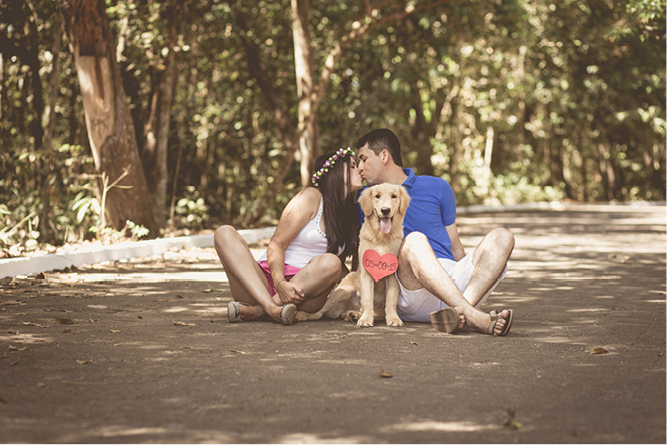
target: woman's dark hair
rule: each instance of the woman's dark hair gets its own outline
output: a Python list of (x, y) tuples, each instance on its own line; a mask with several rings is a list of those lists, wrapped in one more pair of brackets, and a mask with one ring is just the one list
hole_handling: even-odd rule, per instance
[[(347, 170), (348, 184), (351, 177), (351, 157), (348, 153), (345, 157), (339, 157), (333, 166), (328, 167), (328, 172), (318, 179), (318, 187), (323, 196), (324, 204), (323, 215), (325, 222), (325, 230), (327, 238), (327, 252), (337, 255), (340, 247), (345, 246), (342, 258), (350, 256), (357, 252), (359, 229), (360, 225), (357, 206), (353, 194), (346, 192), (344, 174)], [(328, 159), (337, 153), (331, 152), (322, 155), (315, 160), (314, 171), (319, 171)]]
[(363, 135), (358, 141), (356, 145), (357, 150), (368, 144), (368, 148), (378, 155), (385, 149), (387, 150), (392, 157), (394, 163), (399, 166), (402, 166), (401, 146), (398, 138), (390, 129), (377, 129)]

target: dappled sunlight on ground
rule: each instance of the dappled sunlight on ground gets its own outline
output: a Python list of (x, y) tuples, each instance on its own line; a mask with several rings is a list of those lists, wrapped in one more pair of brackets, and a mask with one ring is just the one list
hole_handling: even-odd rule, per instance
[[(605, 211), (517, 213), (460, 217), (457, 222), (468, 250), (492, 227), (503, 226), (515, 232), (517, 241), (507, 275), (481, 310), (512, 308), (516, 315), (511, 333), (502, 339), (479, 334), (467, 327), (455, 335), (444, 334), (423, 323), (406, 323), (401, 329), (381, 325), (364, 329), (338, 319), (305, 322), (286, 327), (270, 322), (227, 323), (228, 285), (213, 248), (85, 267), (71, 273), (47, 273), (44, 279), (20, 276), (0, 292), (0, 429), (8, 442), (127, 443), (367, 443), (664, 442), (665, 396), (665, 207)], [(509, 409), (514, 410), (521, 430), (506, 427)], [(606, 352), (591, 354), (598, 347)]]
[(395, 431), (418, 432), (418, 431), (425, 432), (468, 432), (490, 430), (497, 430), (497, 425), (483, 425), (468, 421), (446, 422), (431, 421), (425, 420), (427, 421), (404, 422), (387, 428), (388, 432)]

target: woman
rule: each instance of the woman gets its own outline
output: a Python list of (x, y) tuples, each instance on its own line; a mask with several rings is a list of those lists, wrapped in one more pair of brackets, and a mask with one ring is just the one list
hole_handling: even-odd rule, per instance
[(302, 190), (289, 202), (282, 214), (275, 232), (270, 241), (267, 251), (256, 262), (245, 241), (232, 226), (223, 226), (217, 229), (214, 236), (215, 247), (229, 280), (233, 300), (228, 307), (229, 322), (252, 320), (265, 315), (276, 321), (290, 326), (294, 321), (297, 311), (316, 312), (323, 306), (330, 291), (348, 271), (344, 265), (345, 259), (357, 252), (359, 225), (354, 195), (362, 186), (362, 180), (356, 168), (356, 158), (350, 147), (320, 156), (315, 163), (316, 171), (312, 178), (313, 185)]

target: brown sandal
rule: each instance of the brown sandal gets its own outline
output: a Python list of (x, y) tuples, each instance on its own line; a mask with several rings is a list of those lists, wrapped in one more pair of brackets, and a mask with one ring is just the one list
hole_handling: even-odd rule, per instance
[(437, 311), (430, 313), (430, 319), (433, 326), (436, 330), (452, 334), (459, 330), (460, 317), (458, 311), (452, 307), (447, 307)]
[[(494, 329), (498, 320), (502, 318), (499, 314), (503, 311), (498, 312), (494, 310), (490, 311), (491, 321), (487, 329), (487, 334), (494, 335)], [(503, 336), (507, 335), (510, 331), (513, 319), (513, 309), (507, 309), (509, 316), (505, 319), (506, 321), (502, 331), (496, 336)]]

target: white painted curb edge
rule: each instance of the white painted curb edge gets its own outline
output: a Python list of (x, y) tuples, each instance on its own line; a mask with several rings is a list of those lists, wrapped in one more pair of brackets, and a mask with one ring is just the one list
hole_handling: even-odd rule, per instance
[[(50, 254), (32, 257), (4, 259), (0, 260), (0, 278), (34, 274), (48, 271), (64, 269), (68, 267), (112, 261), (142, 256), (149, 256), (162, 254), (174, 248), (179, 249), (198, 247), (213, 247), (213, 234), (198, 235), (142, 241), (121, 243), (113, 245), (97, 247), (91, 249), (59, 254)], [(272, 236), (276, 227), (240, 230), (238, 231), (249, 244)]]
[[(207, 234), (182, 237), (123, 243), (63, 254), (50, 254), (32, 257), (5, 259), (0, 260), (0, 278), (21, 275), (27, 275), (56, 270), (61, 270), (69, 267), (137, 257), (163, 254), (173, 248), (213, 247), (213, 234)], [(631, 210), (634, 207), (659, 206), (665, 206), (665, 202), (643, 202), (624, 204), (589, 204), (550, 202), (543, 202), (498, 206), (488, 206), (482, 205), (457, 207), (457, 214), (461, 215), (488, 212), (524, 211), (533, 210), (566, 210), (570, 209), (589, 210), (609, 206)], [(275, 231), (276, 226), (258, 229), (246, 229), (238, 231), (248, 243), (271, 237)]]

